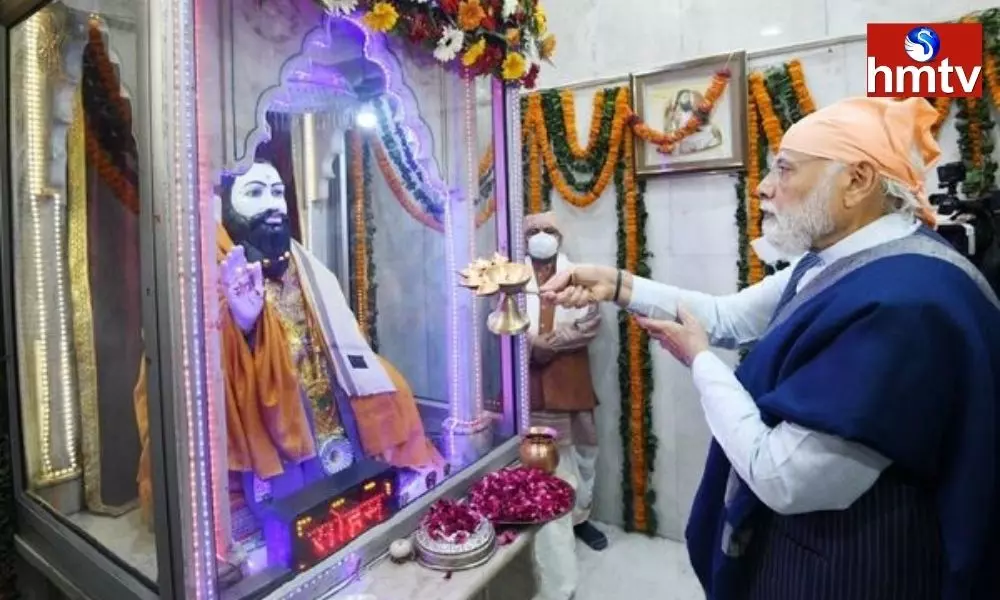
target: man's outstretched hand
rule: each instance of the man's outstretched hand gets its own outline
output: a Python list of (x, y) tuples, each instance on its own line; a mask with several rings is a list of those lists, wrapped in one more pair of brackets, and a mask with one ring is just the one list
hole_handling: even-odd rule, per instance
[(555, 274), (544, 284), (539, 288), (541, 299), (548, 303), (574, 308), (578, 308), (612, 300), (614, 296), (617, 277), (617, 270), (613, 268), (595, 265), (577, 265), (569, 269)]
[(652, 319), (637, 316), (636, 320), (641, 327), (646, 330), (651, 338), (655, 340), (678, 360), (687, 366), (691, 366), (696, 356), (702, 352), (709, 349), (710, 344), (707, 332), (695, 316), (683, 306), (678, 306), (678, 318), (676, 322)]

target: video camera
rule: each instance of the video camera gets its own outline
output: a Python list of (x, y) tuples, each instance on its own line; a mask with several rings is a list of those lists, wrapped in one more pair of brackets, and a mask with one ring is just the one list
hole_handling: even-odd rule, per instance
[(989, 281), (994, 290), (1000, 293), (1000, 191), (995, 191), (978, 198), (961, 198), (958, 193), (959, 186), (966, 180), (967, 172), (963, 162), (952, 162), (937, 167), (939, 187), (946, 192), (929, 195), (929, 201), (936, 209), (938, 217), (938, 233), (981, 270)]

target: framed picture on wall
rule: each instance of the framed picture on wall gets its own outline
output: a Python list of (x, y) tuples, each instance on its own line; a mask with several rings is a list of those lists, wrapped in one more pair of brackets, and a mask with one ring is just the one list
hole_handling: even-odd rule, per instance
[(744, 168), (747, 151), (747, 78), (746, 53), (742, 51), (687, 61), (645, 73), (630, 75), (633, 109), (646, 125), (655, 131), (665, 133), (682, 130), (694, 119), (712, 84), (714, 74), (727, 67), (731, 74), (727, 84), (711, 109), (705, 122), (677, 142), (663, 146), (647, 142), (635, 135), (635, 168), (639, 176), (675, 173), (736, 170)]

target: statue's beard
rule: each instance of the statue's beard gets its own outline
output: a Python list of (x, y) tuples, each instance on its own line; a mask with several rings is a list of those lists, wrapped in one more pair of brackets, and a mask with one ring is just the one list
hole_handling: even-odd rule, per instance
[(290, 256), (291, 230), (287, 214), (272, 210), (265, 211), (248, 218), (236, 212), (230, 208), (224, 212), (223, 224), (234, 242), (244, 247), (248, 262), (261, 262), (263, 275), (268, 279), (277, 280), (283, 276), (287, 268)]

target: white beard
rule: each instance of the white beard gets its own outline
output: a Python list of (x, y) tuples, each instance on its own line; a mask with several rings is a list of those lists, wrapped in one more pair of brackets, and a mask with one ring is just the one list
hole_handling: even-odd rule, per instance
[(799, 206), (784, 209), (781, 213), (776, 212), (770, 202), (762, 201), (761, 208), (764, 213), (762, 228), (763, 236), (769, 243), (782, 252), (791, 256), (798, 256), (808, 251), (816, 240), (833, 232), (835, 225), (829, 206), (833, 189), (833, 180), (838, 171), (830, 170), (823, 180)]

